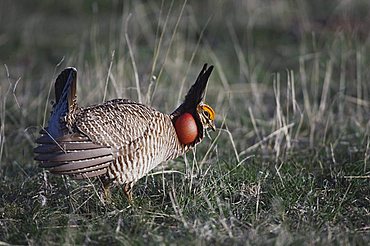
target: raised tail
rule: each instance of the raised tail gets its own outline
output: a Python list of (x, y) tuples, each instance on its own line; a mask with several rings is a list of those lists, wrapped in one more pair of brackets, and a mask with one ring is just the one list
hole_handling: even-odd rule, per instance
[[(73, 114), (77, 107), (76, 100), (76, 89), (77, 75), (77, 71), (74, 67), (70, 67), (63, 70), (59, 75), (56, 80), (55, 85), (55, 98), (56, 102), (53, 106), (53, 110), (51, 114), (50, 118), (48, 122), (48, 126), (46, 130), (51, 137), (56, 138), (65, 134), (65, 129), (70, 127)], [(64, 122), (61, 121), (62, 117), (66, 117)]]
[(72, 105), (75, 100), (76, 96), (76, 89), (77, 71), (76, 69), (72, 67), (67, 67), (69, 68), (64, 69), (58, 76), (55, 83), (55, 97), (56, 103), (57, 105), (62, 98), (62, 102), (63, 101), (67, 99), (69, 105)]

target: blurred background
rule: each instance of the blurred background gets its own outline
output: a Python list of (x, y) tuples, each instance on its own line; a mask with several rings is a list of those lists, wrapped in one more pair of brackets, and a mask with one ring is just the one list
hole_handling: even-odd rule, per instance
[(294, 137), (284, 144), (283, 149), (292, 147), (290, 140), (306, 142), (312, 147), (316, 138), (329, 136), (331, 131), (343, 131), (343, 129), (360, 128), (367, 132), (366, 124), (369, 118), (369, 69), (369, 2), (357, 0), (339, 1), (252, 1), (68, 1), (5, 1), (0, 2), (0, 61), (2, 65), (0, 76), (3, 107), (3, 132), (11, 139), (23, 138), (25, 128), (44, 126), (49, 106), (50, 91), (57, 73), (67, 66), (75, 66), (79, 71), (78, 91), (81, 105), (87, 105), (118, 97), (137, 99), (136, 81), (139, 82), (143, 102), (169, 112), (177, 106), (204, 63), (214, 64), (216, 68), (209, 87), (207, 100), (215, 107), (220, 123), (225, 119), (232, 133), (243, 137), (237, 144), (238, 151), (242, 151), (281, 127), (294, 123), (294, 127), (287, 130), (294, 132)]

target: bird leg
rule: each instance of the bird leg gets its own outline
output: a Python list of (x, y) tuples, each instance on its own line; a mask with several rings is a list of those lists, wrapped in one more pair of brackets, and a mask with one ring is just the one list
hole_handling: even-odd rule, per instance
[(134, 184), (133, 182), (129, 182), (129, 183), (124, 184), (123, 190), (127, 198), (129, 203), (131, 204), (133, 203), (132, 190)]
[(101, 176), (100, 181), (102, 185), (103, 191), (103, 196), (104, 200), (109, 202), (111, 200), (111, 196), (110, 187), (111, 183), (110, 180), (104, 177), (103, 179)]
[(105, 183), (104, 185), (103, 183), (104, 198), (107, 200), (111, 200), (110, 184), (109, 183)]

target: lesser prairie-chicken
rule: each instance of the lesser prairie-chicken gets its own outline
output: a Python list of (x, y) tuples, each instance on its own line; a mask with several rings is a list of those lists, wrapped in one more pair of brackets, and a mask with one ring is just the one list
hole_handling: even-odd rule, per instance
[(87, 107), (79, 107), (76, 102), (76, 94), (77, 72), (75, 68), (66, 68), (57, 78), (55, 84), (55, 101), (51, 115), (46, 128), (41, 130), (41, 135), (35, 142), (39, 145), (33, 150), (36, 154), (35, 160), (39, 161), (41, 167), (49, 169), (51, 173), (57, 174), (68, 175), (76, 179), (83, 179), (95, 177), (101, 177), (106, 192), (110, 183), (117, 183), (123, 185), (124, 191), (130, 201), (132, 200), (132, 186), (141, 178), (163, 161), (171, 160), (183, 154), (202, 141), (205, 129), (210, 128), (215, 129), (214, 121), (215, 113), (213, 109), (202, 101), (207, 83), (213, 67), (205, 64), (196, 81), (187, 94), (183, 103), (171, 114), (164, 114), (151, 107), (126, 99), (117, 99)]

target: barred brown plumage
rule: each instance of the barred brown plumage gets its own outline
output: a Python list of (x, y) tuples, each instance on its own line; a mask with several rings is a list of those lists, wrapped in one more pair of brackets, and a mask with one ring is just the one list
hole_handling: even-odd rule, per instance
[[(131, 202), (132, 198), (132, 187), (137, 181), (160, 163), (180, 156), (202, 141), (205, 128), (215, 129), (214, 122), (215, 113), (211, 107), (203, 103), (204, 93), (213, 66), (209, 67), (205, 64), (196, 81), (187, 94), (183, 103), (172, 114), (164, 114), (151, 107), (126, 99), (115, 99), (104, 103), (83, 108), (77, 106), (76, 97), (77, 69), (73, 68), (66, 68), (57, 78), (55, 84), (55, 101), (47, 128), (40, 131), (41, 135), (35, 142), (39, 145), (34, 150), (35, 160), (39, 161), (41, 167), (49, 169), (51, 173), (68, 175), (76, 179), (82, 179), (94, 177), (100, 177), (104, 182), (105, 191), (110, 183), (116, 183), (124, 185), (124, 191)], [(195, 126), (190, 126), (189, 129), (197, 128), (193, 142), (181, 143), (180, 134), (190, 134), (186, 125), (192, 123), (175, 124), (176, 120), (185, 114), (189, 114), (194, 118)], [(181, 129), (175, 128), (179, 124)]]

